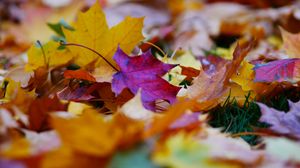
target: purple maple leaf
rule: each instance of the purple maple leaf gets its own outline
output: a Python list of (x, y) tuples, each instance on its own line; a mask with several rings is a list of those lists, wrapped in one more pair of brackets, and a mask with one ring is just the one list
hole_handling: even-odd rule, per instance
[(113, 58), (120, 67), (120, 71), (116, 73), (113, 77), (112, 84), (112, 89), (115, 94), (119, 95), (124, 88), (129, 88), (132, 93), (136, 94), (139, 88), (141, 88), (141, 97), (144, 107), (150, 110), (155, 110), (155, 101), (160, 99), (161, 100), (165, 100), (173, 104), (176, 100), (176, 96), (180, 88), (172, 85), (163, 79), (161, 77), (177, 65), (166, 64), (156, 59), (151, 53), (151, 51), (148, 51), (140, 55), (134, 57), (130, 57), (119, 48), (118, 48)]
[(287, 81), (293, 83), (297, 83), (300, 79), (300, 59), (293, 58), (295, 59), (286, 59), (274, 61), (270, 62), (266, 64), (259, 64), (255, 65), (254, 72), (255, 70), (255, 77), (254, 81), (257, 82), (273, 82), (275, 81), (280, 82)]
[(261, 122), (265, 122), (271, 125), (270, 129), (274, 131), (279, 133), (284, 134), (292, 135), (300, 139), (300, 101), (296, 103), (295, 103), (289, 101), (290, 110), (286, 113), (272, 108), (270, 108), (264, 104), (260, 103), (257, 104), (259, 105), (262, 115), (260, 119)]

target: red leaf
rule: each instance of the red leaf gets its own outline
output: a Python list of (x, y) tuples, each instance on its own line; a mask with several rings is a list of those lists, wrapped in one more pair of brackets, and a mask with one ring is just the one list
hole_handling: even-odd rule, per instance
[(185, 79), (185, 80), (190, 81), (192, 81), (194, 77), (198, 76), (200, 74), (200, 70), (195, 69), (191, 67), (180, 66), (182, 70), (181, 73), (183, 75), (187, 76)]
[(172, 85), (160, 77), (176, 66), (177, 65), (166, 64), (156, 59), (151, 53), (151, 51), (146, 52), (141, 55), (133, 57), (130, 57), (123, 52), (119, 47), (113, 58), (120, 67), (121, 71), (116, 73), (113, 77), (112, 84), (112, 89), (116, 94), (120, 94), (123, 89), (129, 88), (132, 93), (136, 94), (139, 88), (141, 88), (141, 95), (143, 104), (146, 108), (151, 110), (155, 110), (155, 101), (159, 99), (166, 100), (171, 103), (174, 103), (176, 100), (176, 96), (180, 88)]
[(76, 79), (85, 80), (93, 82), (96, 82), (96, 79), (88, 72), (82, 69), (77, 69), (79, 70), (68, 70), (64, 71), (64, 77), (67, 79)]
[(270, 62), (266, 64), (259, 64), (255, 65), (254, 69), (255, 71), (255, 77), (254, 81), (257, 82), (273, 82), (275, 81), (280, 82), (287, 81), (293, 83), (297, 83), (300, 79), (300, 59), (282, 59), (284, 60), (279, 60)]
[(91, 85), (83, 86), (73, 89), (69, 87), (64, 88), (64, 89), (57, 94), (59, 98), (65, 100), (69, 100), (79, 102), (100, 101), (104, 102), (105, 106), (110, 109), (112, 110), (116, 110), (117, 106), (121, 106), (122, 105), (133, 97), (132, 93), (128, 90), (124, 90), (116, 97), (111, 88), (111, 84), (107, 82), (102, 83), (98, 83), (96, 82)]

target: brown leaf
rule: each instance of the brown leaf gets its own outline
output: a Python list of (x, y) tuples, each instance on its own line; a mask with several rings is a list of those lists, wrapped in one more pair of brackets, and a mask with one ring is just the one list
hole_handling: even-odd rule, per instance
[(252, 48), (253, 42), (248, 42), (250, 43), (245, 43), (241, 45), (238, 44), (234, 51), (233, 55), (233, 59), (231, 62), (227, 62), (222, 68), (215, 72), (211, 74), (208, 74), (204, 71), (200, 72), (199, 76), (194, 80), (192, 85), (188, 88), (187, 93), (188, 97), (192, 99), (198, 99), (198, 101), (203, 102), (207, 101), (208, 100), (217, 99), (224, 95), (228, 89), (229, 80), (233, 74), (237, 71), (240, 65), (244, 58), (250, 50)]
[(49, 113), (57, 111), (61, 111), (66, 110), (66, 106), (60, 102), (58, 98), (55, 96), (54, 98), (44, 97), (35, 99), (30, 105), (28, 110), (29, 122), (30, 122), (29, 129), (34, 130), (39, 132), (47, 130), (50, 128), (48, 118), (49, 120)]

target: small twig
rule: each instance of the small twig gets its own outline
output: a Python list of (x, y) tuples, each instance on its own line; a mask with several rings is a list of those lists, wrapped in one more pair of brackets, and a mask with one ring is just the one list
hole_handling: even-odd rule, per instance
[(263, 136), (269, 136), (270, 134), (259, 132), (239, 132), (241, 133), (232, 134), (231, 137), (235, 137), (244, 136), (250, 135)]
[(43, 47), (40, 41), (38, 40), (37, 39), (37, 43), (40, 47), (44, 58), (44, 65), (45, 63), (47, 70), (48, 68), (49, 60), (46, 59), (46, 55)]
[(154, 44), (150, 42), (146, 42), (148, 41), (144, 42), (145, 43), (150, 45), (154, 47), (158, 50), (164, 55), (162, 56), (166, 56), (167, 55), (161, 48)]
[(103, 59), (106, 63), (110, 65), (112, 68), (118, 72), (119, 70), (110, 63), (106, 58), (96, 51), (95, 50), (83, 45), (74, 43), (66, 43), (62, 41), (61, 40), (60, 45), (69, 46), (75, 46), (84, 48), (93, 52)]

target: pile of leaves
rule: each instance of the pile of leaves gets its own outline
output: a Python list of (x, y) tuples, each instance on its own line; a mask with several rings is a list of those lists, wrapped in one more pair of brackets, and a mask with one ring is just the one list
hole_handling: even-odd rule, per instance
[(220, 0), (195, 1), (191, 0), (147, 1), (99, 1), (95, 2), (74, 0), (51, 1), (45, 0), (25, 1), (27, 0), (9, 1), (0, 1), (1, 26), (0, 33), (0, 78), (1, 82), (0, 95), (0, 167), (11, 168), (69, 168), (99, 167), (118, 168), (148, 168), (171, 167), (177, 168), (256, 167), (300, 167), (300, 36), (298, 32), (300, 27), (299, 1), (256, 1), (238, 0), (233, 3)]

